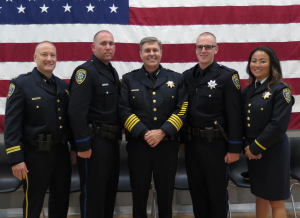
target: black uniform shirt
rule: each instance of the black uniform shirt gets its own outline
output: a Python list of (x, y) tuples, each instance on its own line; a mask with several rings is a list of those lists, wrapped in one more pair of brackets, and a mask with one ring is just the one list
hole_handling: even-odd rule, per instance
[(245, 146), (250, 145), (249, 148), (252, 154), (257, 155), (270, 148), (287, 130), (291, 115), (292, 107), (294, 103), (294, 98), (291, 94), (291, 90), (284, 84), (276, 84), (270, 85), (270, 90), (267, 85), (270, 81), (269, 77), (265, 82), (255, 89), (254, 82), (245, 88), (242, 93), (244, 108), (243, 107), (244, 115), (244, 128), (247, 141)]
[(70, 130), (69, 125), (69, 120), (67, 114), (69, 96), (68, 85), (66, 82), (54, 76), (52, 77), (57, 85), (57, 91), (54, 91), (45, 81), (40, 72), (38, 72), (37, 68), (34, 68), (32, 72), (18, 76), (17, 78), (11, 80), (9, 88), (9, 92), (7, 98), (5, 116), (5, 129), (4, 136), (7, 154), (8, 154), (9, 163), (13, 165), (20, 162), (24, 161), (24, 157), (23, 153), (24, 149), (22, 142), (24, 140), (32, 140), (37, 139), (38, 134), (51, 134), (53, 139), (60, 139)]
[(182, 75), (167, 69), (160, 67), (160, 72), (153, 87), (151, 86), (144, 68), (139, 69), (126, 74), (123, 76), (121, 92), (119, 104), (119, 112), (120, 118), (124, 124), (125, 128), (136, 138), (144, 131), (155, 129), (161, 129), (165, 132), (166, 130), (167, 135), (172, 137), (175, 136), (182, 126), (186, 118), (186, 112), (188, 104), (187, 101), (187, 94)]
[(113, 125), (120, 125), (117, 108), (118, 108), (118, 102), (120, 86), (120, 83), (117, 71), (112, 66), (110, 63), (107, 65), (101, 62), (94, 54), (91, 59), (75, 69), (71, 78), (70, 85), (70, 95), (69, 114), (71, 126), (73, 131), (78, 151), (86, 151), (90, 149), (91, 145), (89, 129), (89, 124), (93, 124), (95, 122), (99, 126), (103, 123)]
[(195, 128), (205, 129), (205, 127), (215, 127), (214, 121), (217, 121), (224, 129), (228, 134), (229, 142), (228, 151), (234, 153), (240, 153), (242, 150), (242, 139), (243, 135), (242, 114), (241, 86), (239, 80), (239, 75), (236, 71), (225, 66), (220, 65), (215, 61), (208, 67), (202, 71), (206, 73), (197, 84), (194, 76), (199, 68), (200, 68), (198, 63), (192, 68), (183, 73), (189, 96), (189, 102), (187, 124), (192, 127)]

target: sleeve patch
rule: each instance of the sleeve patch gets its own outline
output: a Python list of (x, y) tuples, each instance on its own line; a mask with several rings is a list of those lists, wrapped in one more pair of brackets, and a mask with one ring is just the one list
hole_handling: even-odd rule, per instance
[(75, 77), (76, 81), (79, 85), (83, 83), (86, 78), (87, 74), (87, 73), (84, 69), (81, 69), (77, 70)]
[(236, 74), (235, 73), (232, 77), (232, 80), (234, 84), (237, 88), (238, 89), (242, 88), (241, 87), (238, 75)]
[(284, 90), (283, 88), (283, 95), (285, 99), (287, 102), (288, 103), (290, 103), (291, 99), (291, 90), (289, 88), (285, 88)]
[(7, 100), (8, 99), (11, 97), (15, 90), (15, 84), (11, 83), (10, 82), (8, 94), (7, 96)]

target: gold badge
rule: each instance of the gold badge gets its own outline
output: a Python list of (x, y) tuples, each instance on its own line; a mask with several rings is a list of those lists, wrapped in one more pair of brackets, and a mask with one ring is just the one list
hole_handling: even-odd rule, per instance
[(9, 87), (8, 96), (7, 94), (7, 99), (9, 99), (13, 93), (15, 89), (15, 85), (12, 83), (10, 83)]
[(168, 87), (172, 88), (175, 87), (175, 83), (173, 81), (169, 81), (166, 83)]
[(269, 98), (270, 95), (272, 95), (269, 91), (264, 93), (263, 94), (262, 96), (264, 99)]

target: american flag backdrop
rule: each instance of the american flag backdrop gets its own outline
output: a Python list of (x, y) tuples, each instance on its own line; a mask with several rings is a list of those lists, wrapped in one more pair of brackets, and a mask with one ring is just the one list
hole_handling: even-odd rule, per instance
[(34, 49), (37, 43), (46, 40), (53, 42), (57, 48), (58, 62), (54, 74), (62, 79), (69, 80), (74, 68), (90, 58), (92, 54), (91, 45), (94, 34), (100, 30), (105, 29), (113, 33), (116, 44), (116, 52), (112, 63), (121, 76), (126, 73), (142, 66), (141, 60), (139, 56), (139, 41), (145, 36), (155, 36), (163, 42), (163, 48), (162, 65), (180, 73), (193, 66), (197, 61), (194, 46), (198, 35), (205, 31), (211, 32), (217, 36), (219, 51), (215, 57), (218, 62), (238, 71), (241, 79), (242, 87), (245, 87), (245, 82), (247, 75), (245, 71), (248, 56), (253, 49), (262, 45), (267, 45), (273, 48), (281, 60), (285, 82), (292, 84), (292, 92), (296, 100), (290, 122), (289, 129), (300, 129), (300, 4), (300, 0), (190, 0), (30, 0), (0, 0), (0, 131), (4, 130), (5, 103), (8, 90), (9, 80), (21, 74), (31, 71), (35, 65), (33, 58)]

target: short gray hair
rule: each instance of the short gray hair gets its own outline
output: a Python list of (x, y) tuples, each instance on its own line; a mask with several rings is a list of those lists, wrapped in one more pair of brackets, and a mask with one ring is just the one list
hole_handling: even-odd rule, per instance
[(140, 51), (142, 51), (142, 47), (144, 43), (152, 41), (158, 42), (160, 49), (161, 51), (162, 49), (162, 44), (160, 40), (159, 40), (155, 37), (147, 37), (143, 38), (140, 42)]

